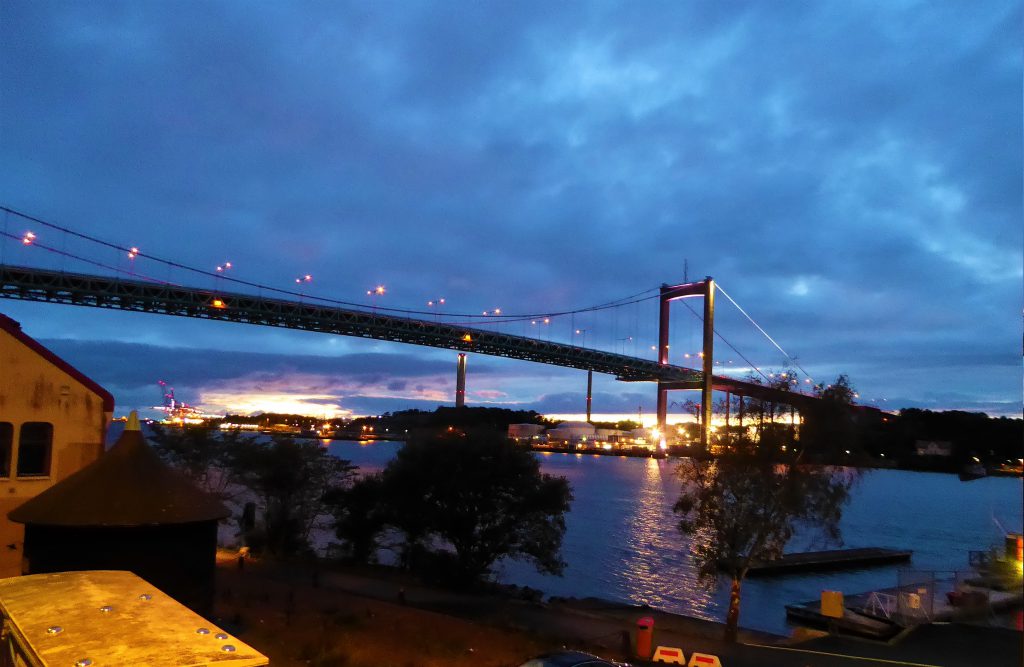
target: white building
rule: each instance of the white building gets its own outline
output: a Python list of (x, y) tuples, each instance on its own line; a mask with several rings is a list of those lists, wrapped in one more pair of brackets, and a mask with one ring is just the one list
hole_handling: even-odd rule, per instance
[(545, 430), (543, 425), (527, 423), (521, 424), (510, 424), (508, 427), (508, 437), (518, 442), (537, 440)]
[(585, 422), (564, 422), (553, 429), (549, 429), (546, 433), (549, 444), (553, 446), (571, 446), (584, 445), (588, 442), (593, 442), (596, 438), (596, 429), (592, 424)]

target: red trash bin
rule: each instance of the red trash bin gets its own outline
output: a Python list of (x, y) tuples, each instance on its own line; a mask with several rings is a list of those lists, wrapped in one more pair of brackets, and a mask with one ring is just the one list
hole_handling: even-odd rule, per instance
[(646, 660), (650, 658), (652, 652), (654, 619), (650, 617), (644, 617), (637, 620), (636, 639), (636, 657)]

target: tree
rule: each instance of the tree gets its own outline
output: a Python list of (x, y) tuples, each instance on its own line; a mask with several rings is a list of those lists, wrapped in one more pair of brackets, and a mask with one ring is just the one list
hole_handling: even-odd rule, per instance
[(331, 512), (327, 499), (328, 495), (348, 485), (353, 478), (356, 468), (347, 461), (334, 457), (316, 441), (277, 437), (270, 442), (252, 443), (234, 450), (230, 466), (239, 481), (258, 496), (263, 509), (267, 551), (276, 555), (286, 556), (307, 548), (310, 531)]
[(379, 545), (378, 538), (386, 524), (386, 516), (383, 509), (384, 487), (383, 478), (379, 473), (362, 477), (347, 488), (336, 489), (328, 494), (326, 500), (332, 506), (335, 519), (335, 534), (347, 545), (350, 557), (355, 562), (364, 564), (369, 562), (376, 552)]
[(567, 479), (541, 473), (538, 460), (532, 452), (514, 447), (501, 433), (481, 433), (469, 436), (445, 435), (409, 441), (383, 471), (384, 496), (389, 523), (403, 530), (414, 544), (429, 538), (440, 542), (453, 550), (459, 583), (472, 583), (488, 576), (494, 563), (504, 557), (532, 562), (539, 571), (560, 574), (566, 566), (559, 554), (565, 530), (564, 514), (569, 510), (572, 495)]
[(854, 479), (853, 473), (840, 469), (802, 464), (800, 452), (783, 462), (778, 462), (777, 452), (757, 447), (749, 439), (741, 438), (733, 449), (710, 461), (684, 460), (678, 470), (684, 486), (673, 510), (679, 517), (679, 531), (696, 541), (690, 552), (702, 580), (709, 585), (718, 585), (720, 571), (731, 579), (731, 587), (725, 634), (726, 640), (735, 641), (738, 627), (742, 583), (753, 561), (766, 561), (778, 558), (798, 528), (818, 529), (830, 540), (839, 541), (839, 519)]
[(832, 384), (815, 386), (815, 392), (819, 399), (808, 409), (804, 411), (804, 422), (801, 432), (801, 439), (804, 449), (813, 453), (817, 460), (846, 460), (838, 454), (855, 450), (859, 448), (858, 425), (855, 418), (853, 405), (856, 392), (847, 375), (841, 373)]
[(169, 464), (176, 468), (199, 487), (225, 500), (232, 498), (238, 491), (230, 464), (236, 448), (249, 445), (255, 439), (251, 436), (243, 436), (237, 431), (222, 431), (204, 427), (167, 428), (154, 424), (152, 434), (156, 452)]

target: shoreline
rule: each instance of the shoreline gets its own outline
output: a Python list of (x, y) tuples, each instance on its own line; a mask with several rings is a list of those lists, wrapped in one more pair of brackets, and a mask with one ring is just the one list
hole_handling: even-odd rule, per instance
[[(217, 553), (217, 617), (238, 636), (271, 657), (274, 665), (309, 664), (310, 645), (323, 644), (315, 652), (330, 654), (329, 643), (360, 642), (352, 635), (371, 630), (370, 625), (393, 632), (405, 628), (415, 637), (408, 639), (392, 634), (384, 645), (366, 642), (361, 650), (391, 652), (414, 648), (415, 665), (516, 665), (540, 653), (565, 647), (592, 652), (609, 659), (636, 661), (633, 646), (637, 619), (653, 617), (658, 642), (721, 654), (732, 649), (723, 640), (724, 624), (643, 606), (591, 598), (550, 598), (545, 602), (523, 599), (505, 585), (463, 593), (428, 584), (407, 573), (379, 566), (349, 566), (316, 559), (292, 562), (248, 558), (239, 568), (237, 551), (221, 550)], [(740, 627), (740, 643), (787, 647), (803, 636), (789, 637)], [(495, 633), (517, 653), (482, 654), (477, 637)], [(444, 651), (464, 645), (437, 662), (423, 660), (422, 650), (436, 644)], [(376, 653), (374, 658), (347, 656), (347, 665), (385, 665)], [(341, 618), (342, 630), (326, 632), (327, 627)], [(322, 626), (323, 630), (304, 637), (297, 635)], [(387, 664), (411, 664), (405, 659)]]

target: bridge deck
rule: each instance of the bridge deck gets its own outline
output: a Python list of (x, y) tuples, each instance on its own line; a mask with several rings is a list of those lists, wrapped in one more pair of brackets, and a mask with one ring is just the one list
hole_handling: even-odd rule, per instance
[(663, 381), (700, 383), (701, 373), (682, 367), (660, 365), (656, 362), (603, 351), (440, 322), (402, 317), (370, 311), (351, 309), (237, 293), (231, 293), (142, 281), (0, 265), (0, 297), (13, 299), (105, 308), (279, 327), (390, 341), (512, 358), (609, 374), (626, 381)]
[[(402, 317), (371, 311), (352, 309), (238, 293), (232, 293), (145, 281), (5, 265), (0, 265), (0, 298), (104, 308), (278, 327), (397, 342), (517, 359), (614, 375), (618, 380), (663, 382), (671, 389), (700, 389), (703, 376), (701, 371), (603, 351), (441, 322)], [(714, 376), (713, 386), (715, 390), (787, 404), (801, 409), (818, 398), (722, 376)]]

